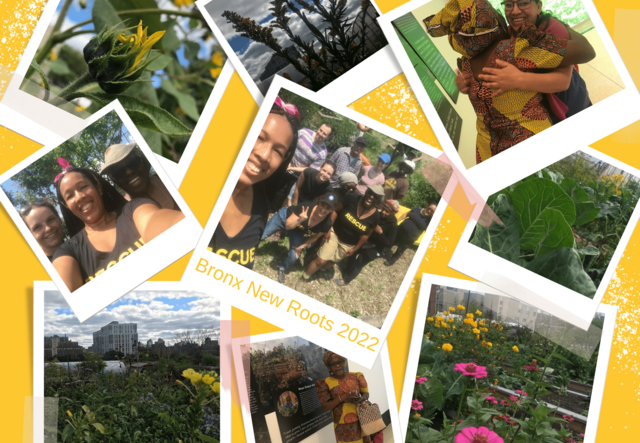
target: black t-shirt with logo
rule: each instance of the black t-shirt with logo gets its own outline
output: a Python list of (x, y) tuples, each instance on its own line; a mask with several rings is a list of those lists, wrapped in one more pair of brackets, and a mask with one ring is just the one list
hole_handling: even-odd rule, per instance
[(78, 262), (83, 280), (85, 284), (140, 248), (145, 244), (133, 221), (133, 215), (136, 209), (145, 204), (152, 204), (157, 207), (157, 203), (150, 199), (140, 198), (126, 203), (116, 219), (116, 242), (112, 251), (108, 252), (98, 251), (90, 242), (87, 236), (86, 229), (83, 229), (59, 247), (52, 260), (62, 256), (70, 256)]
[(305, 201), (310, 201), (330, 191), (331, 184), (329, 180), (319, 183), (316, 181), (316, 177), (319, 171), (313, 168), (306, 168), (304, 171), (304, 179), (299, 191), (299, 197), (298, 202)]
[(365, 198), (358, 193), (354, 192), (347, 195), (342, 201), (343, 209), (339, 212), (333, 225), (334, 231), (341, 242), (351, 245), (355, 245), (366, 232), (377, 225), (380, 217), (379, 211), (375, 211), (373, 214), (361, 220), (357, 215), (357, 210), (360, 199)]
[(300, 204), (293, 206), (289, 206), (286, 212), (286, 216), (287, 220), (292, 214), (299, 216), (303, 210), (303, 206), (308, 208), (307, 214), (309, 218), (308, 218), (298, 226), (295, 228), (304, 232), (305, 236), (311, 236), (317, 233), (322, 232), (326, 233), (330, 230), (332, 225), (331, 212), (320, 222), (309, 229), (309, 222), (313, 209), (318, 205), (312, 204)]
[(253, 197), (250, 218), (242, 229), (233, 237), (228, 237), (221, 224), (219, 223), (209, 244), (208, 249), (213, 252), (247, 268), (252, 270), (255, 259), (255, 251), (259, 244), (265, 227), (268, 213), (268, 208), (267, 197), (263, 186), (259, 184), (253, 186)]

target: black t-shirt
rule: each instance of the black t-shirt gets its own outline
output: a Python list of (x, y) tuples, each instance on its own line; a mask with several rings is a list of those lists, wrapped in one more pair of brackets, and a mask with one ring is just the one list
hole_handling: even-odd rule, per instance
[(310, 228), (309, 227), (309, 222), (313, 209), (318, 205), (312, 204), (300, 204), (293, 206), (289, 206), (286, 212), (286, 216), (287, 220), (293, 213), (298, 216), (302, 213), (303, 207), (309, 207), (307, 212), (308, 218), (304, 222), (295, 228), (304, 232), (305, 236), (311, 236), (317, 233), (322, 232), (327, 233), (331, 228), (332, 224), (331, 213), (328, 214), (322, 221)]
[(400, 226), (403, 230), (406, 237), (413, 241), (417, 240), (421, 234), (427, 227), (432, 217), (426, 217), (421, 214), (422, 208), (416, 207), (409, 212), (408, 217)]
[(363, 219), (358, 218), (357, 213), (358, 203), (363, 196), (355, 192), (346, 196), (342, 201), (343, 208), (338, 214), (334, 224), (334, 231), (340, 241), (347, 244), (354, 245), (359, 241), (360, 237), (366, 233), (370, 229), (377, 226), (380, 216), (377, 210), (371, 215)]
[(315, 180), (319, 170), (312, 168), (306, 168), (304, 171), (304, 177), (303, 182), (299, 190), (299, 197), (298, 202), (305, 201), (310, 201), (330, 191), (330, 180), (319, 183)]
[(208, 249), (216, 254), (226, 258), (247, 268), (252, 270), (255, 259), (255, 251), (259, 244), (266, 224), (268, 209), (267, 197), (263, 186), (259, 184), (253, 186), (253, 197), (250, 218), (242, 229), (232, 238), (228, 237), (220, 223), (218, 225), (210, 242)]
[(88, 282), (140, 248), (145, 244), (133, 221), (133, 215), (136, 209), (145, 204), (159, 205), (150, 199), (142, 198), (127, 202), (116, 219), (116, 242), (113, 250), (109, 252), (98, 251), (88, 240), (86, 229), (83, 229), (61, 245), (57, 250), (53, 258), (54, 260), (62, 256), (69, 256), (75, 259), (79, 265), (83, 281)]

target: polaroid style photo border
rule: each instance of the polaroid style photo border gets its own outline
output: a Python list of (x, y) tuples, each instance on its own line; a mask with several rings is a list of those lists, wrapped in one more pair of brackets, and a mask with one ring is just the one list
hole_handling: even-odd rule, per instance
[[(421, 280), (421, 287), (417, 306), (406, 369), (399, 410), (399, 420), (401, 425), (403, 438), (406, 439), (407, 428), (411, 412), (411, 403), (413, 395), (423, 336), (427, 316), (432, 285), (439, 285), (499, 295), (509, 296), (481, 283), (424, 273)], [(607, 305), (601, 304), (596, 311), (605, 314), (605, 319), (600, 344), (592, 393), (588, 411), (588, 419), (583, 443), (595, 443), (611, 350), (615, 329), (618, 306)]]
[[(354, 102), (374, 89), (400, 74), (402, 70), (395, 57), (389, 44), (365, 60), (345, 73), (335, 80), (316, 92), (329, 97), (333, 97), (337, 105), (347, 106)], [(218, 2), (227, 0), (197, 0), (196, 5), (202, 14), (217, 40), (238, 73), (257, 104), (260, 106), (264, 97), (249, 73), (242, 63), (217, 25), (206, 9), (206, 5), (212, 2)], [(375, 1), (370, 1), (381, 17), (381, 12)]]
[[(284, 329), (295, 328), (301, 337), (313, 339), (318, 345), (341, 352), (367, 367), (372, 365), (384, 342), (445, 210), (447, 203), (441, 199), (407, 272), (402, 278), (402, 282), (381, 329), (377, 328), (277, 282), (207, 250), (208, 245), (230, 198), (239, 177), (258, 137), (275, 99), (281, 88), (285, 89), (334, 111), (348, 118), (364, 124), (379, 132), (431, 156), (437, 158), (442, 152), (348, 108), (337, 106), (329, 102), (323, 96), (278, 76), (273, 82), (253, 123), (183, 276), (183, 280), (194, 284), (200, 290), (218, 294), (222, 290), (221, 298), (228, 297), (232, 305), (275, 324)], [(307, 309), (313, 314), (324, 316), (333, 322), (329, 331), (293, 314), (294, 308), (287, 312), (290, 304), (295, 301), (300, 304), (302, 309)], [(207, 263), (207, 270), (211, 266), (225, 271), (244, 282), (242, 289), (225, 284), (198, 270), (202, 268), (201, 260)], [(252, 281), (259, 293), (265, 290), (283, 300), (279, 306), (263, 301), (247, 289)], [(355, 330), (356, 340), (345, 338)], [(450, 180), (448, 186), (455, 185), (455, 181)]]
[[(61, 142), (69, 138), (86, 126), (86, 120), (65, 111), (19, 89), (21, 85), (40, 44), (44, 38), (61, 0), (52, 0), (46, 4), (24, 52), (0, 103), (0, 107), (5, 106), (10, 110), (2, 120), (2, 125), (17, 133), (44, 145), (51, 143), (55, 140), (51, 134), (61, 137)], [(187, 171), (233, 73), (233, 66), (225, 60), (225, 64), (207, 101), (179, 162), (174, 162), (160, 155), (156, 154), (175, 186), (179, 187)], [(31, 123), (26, 128), (24, 122), (25, 118)]]
[[(34, 281), (33, 292), (33, 366), (33, 398), (44, 398), (44, 313), (45, 291), (55, 291), (59, 290), (52, 281)], [(221, 443), (231, 443), (231, 389), (221, 389), (220, 396), (220, 427)], [(182, 283), (174, 281), (157, 282), (145, 282), (136, 289), (142, 291), (188, 291), (194, 289)], [(42, 411), (35, 410), (38, 403), (34, 399), (33, 431), (34, 443), (44, 443), (44, 417)], [(231, 321), (231, 306), (220, 299), (220, 321)], [(220, 365), (220, 374), (221, 380), (230, 378), (231, 374), (226, 369), (232, 365)]]
[[(624, 83), (625, 89), (605, 99), (601, 102), (532, 137), (469, 169), (465, 167), (433, 104), (429, 98), (420, 80), (393, 27), (391, 22), (427, 3), (431, 0), (413, 0), (378, 18), (379, 23), (419, 102), (444, 151), (459, 170), (464, 171), (470, 182), (476, 187), (480, 186), (486, 181), (494, 180), (507, 173), (517, 173), (520, 168), (535, 157), (540, 158), (540, 147), (566, 145), (588, 145), (640, 119), (640, 95), (592, 0), (581, 0), (618, 72)], [(475, 119), (471, 122), (463, 123), (463, 131), (475, 131)]]
[[(640, 217), (640, 201), (635, 208), (605, 271), (593, 299), (587, 297), (476, 246), (468, 242), (478, 221), (470, 220), (463, 232), (449, 263), (449, 267), (511, 296), (554, 315), (574, 325), (584, 329), (588, 327), (605, 293)], [(545, 154), (528, 160), (522, 167), (522, 171), (510, 171), (508, 180), (504, 177), (496, 177), (493, 183), (485, 183), (479, 191), (481, 197), (486, 200), (489, 196), (534, 173), (576, 152), (583, 152), (635, 176), (640, 178), (640, 171), (589, 147), (577, 149), (572, 145), (542, 147), (538, 148)], [(516, 174), (518, 178), (510, 178)]]
[[(3, 190), (0, 187), (0, 201), (51, 278), (56, 285), (79, 320), (83, 322), (192, 250), (202, 231), (201, 226), (176, 188), (172, 186), (170, 178), (160, 165), (158, 159), (152, 152), (120, 103), (116, 100), (85, 120), (85, 125), (89, 126), (111, 111), (115, 111), (176, 202), (183, 213), (185, 218), (148, 243), (139, 251), (126, 259), (127, 266), (116, 265), (71, 293), (22, 220)], [(57, 144), (42, 148), (0, 176), (1, 184), (58, 146)]]
[[(249, 399), (248, 389), (247, 384), (242, 382), (248, 380), (245, 376), (242, 356), (241, 345), (247, 344), (247, 337), (242, 338), (237, 338), (232, 340), (232, 352), (238, 391), (241, 403), (241, 409), (245, 432), (245, 436), (247, 443), (256, 443), (255, 438), (252, 419), (250, 411), (241, 399)], [(397, 413), (398, 409), (393, 381), (393, 377), (387, 344), (385, 342), (379, 355), (378, 353), (377, 360), (367, 369), (372, 369), (374, 364), (379, 361), (382, 367), (385, 384), (385, 392), (387, 397), (390, 415), (394, 441), (398, 442), (402, 442), (401, 422)], [(259, 343), (273, 340), (289, 338), (298, 336), (287, 331), (276, 332), (249, 336), (248, 343)], [(315, 340), (307, 340), (321, 347)], [(345, 358), (352, 360), (350, 356)]]

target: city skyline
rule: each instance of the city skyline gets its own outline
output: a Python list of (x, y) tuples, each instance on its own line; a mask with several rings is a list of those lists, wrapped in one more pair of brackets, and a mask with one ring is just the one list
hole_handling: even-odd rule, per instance
[(86, 349), (93, 345), (93, 333), (113, 321), (124, 323), (138, 323), (138, 340), (144, 344), (151, 338), (154, 342), (160, 337), (169, 345), (173, 344), (176, 333), (200, 327), (210, 327), (219, 328), (220, 320), (220, 305), (218, 299), (196, 291), (133, 291), (84, 322), (80, 324), (59, 291), (45, 291), (44, 336), (65, 335)]

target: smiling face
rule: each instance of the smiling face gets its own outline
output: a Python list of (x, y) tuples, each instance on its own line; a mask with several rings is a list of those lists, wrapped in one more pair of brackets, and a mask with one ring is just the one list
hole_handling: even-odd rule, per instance
[(339, 377), (343, 375), (344, 373), (344, 366), (345, 361), (343, 360), (339, 360), (335, 361), (335, 360), (329, 364), (329, 368), (333, 375)]
[(285, 117), (270, 112), (263, 126), (240, 176), (238, 182), (248, 186), (255, 184), (268, 178), (275, 172), (286, 157), (293, 138), (291, 126)]
[(378, 171), (376, 172), (381, 172), (386, 165), (387, 165), (383, 160), (379, 159), (378, 160), (375, 166), (374, 165), (374, 170)]
[(43, 206), (34, 206), (31, 210), (23, 219), (38, 243), (46, 254), (51, 256), (63, 242), (63, 236), (62, 221), (49, 207)]
[(124, 159), (110, 167), (109, 174), (110, 178), (119, 186), (133, 198), (146, 195), (150, 181), (149, 172), (149, 164), (145, 162), (138, 152), (134, 150), (127, 155)]
[(318, 144), (322, 144), (328, 139), (332, 132), (332, 128), (325, 124), (323, 124), (316, 132), (314, 136), (314, 142)]
[(393, 215), (393, 213), (389, 207), (385, 205), (381, 210), (381, 218), (386, 219)]
[(356, 157), (360, 155), (364, 150), (365, 148), (366, 147), (359, 143), (354, 143), (350, 151), (350, 155), (355, 158)]
[(376, 201), (378, 197), (374, 192), (369, 189), (368, 188), (363, 197), (363, 204), (365, 208), (369, 208), (375, 205)]
[(432, 205), (434, 204), (430, 205), (426, 208), (425, 207), (425, 212), (428, 217), (434, 216), (433, 215), (436, 209), (436, 205)]
[(320, 169), (316, 175), (316, 181), (319, 183), (323, 183), (328, 181), (332, 176), (334, 172), (334, 167), (328, 164), (324, 164)]
[(104, 204), (101, 195), (101, 190), (96, 187), (86, 176), (78, 172), (70, 172), (65, 175), (60, 182), (59, 189), (62, 197), (66, 206), (70, 209), (72, 213), (86, 224), (90, 224), (95, 223), (103, 217), (105, 212)]
[(325, 217), (332, 212), (332, 208), (327, 204), (323, 202), (320, 202), (317, 206), (317, 214), (320, 218), (324, 218)]
[(542, 2), (537, 3), (532, 0), (525, 6), (526, 0), (521, 0), (517, 1), (507, 0), (505, 3), (505, 15), (508, 22), (514, 31), (518, 31), (523, 25), (526, 20), (534, 25), (541, 11), (543, 4)]

